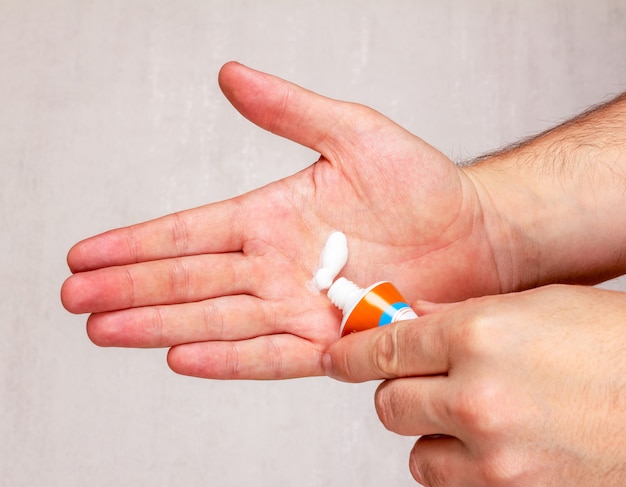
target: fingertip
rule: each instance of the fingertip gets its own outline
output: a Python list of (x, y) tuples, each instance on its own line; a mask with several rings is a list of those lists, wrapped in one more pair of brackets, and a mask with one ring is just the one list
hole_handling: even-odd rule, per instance
[(101, 235), (106, 235), (107, 233), (84, 239), (74, 244), (69, 250), (66, 257), (66, 261), (70, 271), (74, 274), (86, 271), (92, 270), (106, 264), (105, 260), (108, 256), (110, 250), (120, 247), (120, 243), (116, 240), (109, 245), (110, 249), (105, 247), (100, 239)]
[(82, 241), (73, 245), (69, 250), (66, 256), (66, 262), (71, 273), (80, 272), (81, 268), (81, 261), (80, 256), (82, 252), (81, 250), (82, 246)]
[(69, 290), (70, 283), (69, 285), (68, 281), (72, 278), (70, 277), (65, 280), (62, 285), (60, 291), (60, 298), (62, 306), (68, 311), (72, 312), (70, 308), (71, 302), (70, 298), (71, 294)]
[(344, 337), (330, 345), (323, 357), (322, 362), (324, 373), (329, 377), (339, 381), (353, 383), (364, 382), (373, 378), (369, 372), (369, 360), (370, 340), (371, 332), (376, 330), (367, 330), (360, 332), (351, 334)]
[(218, 83), (222, 91), (226, 97), (236, 109), (241, 111), (242, 107), (242, 100), (246, 101), (248, 97), (254, 98), (255, 90), (250, 78), (254, 74), (260, 75), (262, 73), (246, 66), (236, 61), (229, 61), (222, 66), (218, 74)]
[(182, 357), (186, 357), (182, 352), (185, 346), (178, 345), (172, 347), (168, 350), (166, 360), (169, 367), (173, 372), (179, 375), (189, 376), (193, 376), (189, 369), (188, 360), (187, 356), (187, 361)]
[(232, 68), (233, 67), (239, 66), (243, 66), (244, 65), (235, 60), (231, 60), (222, 65), (222, 66), (220, 70), (220, 75), (222, 71), (226, 71)]
[(236, 62), (232, 61), (222, 66), (218, 78), (220, 88), (233, 107), (254, 124), (277, 135), (281, 136), (321, 153), (327, 148), (326, 143), (339, 137), (328, 131), (332, 127), (337, 128), (337, 102), (312, 92), (279, 77), (253, 69)]
[(117, 303), (111, 306), (111, 299), (123, 295), (118, 281), (114, 279), (108, 281), (107, 276), (103, 276), (99, 273), (89, 272), (80, 272), (68, 277), (62, 285), (60, 294), (62, 303), (65, 309), (73, 314), (94, 313), (130, 307), (126, 302), (120, 305)]
[(80, 288), (80, 284), (75, 276), (71, 276), (65, 280), (61, 287), (60, 296), (61, 302), (64, 308), (71, 313), (76, 314), (80, 314), (84, 312), (82, 309), (82, 302), (80, 298), (81, 294)]
[(102, 315), (96, 314), (91, 314), (87, 320), (86, 327), (86, 332), (88, 337), (93, 344), (102, 347), (121, 346), (121, 342), (117, 339), (118, 335), (118, 329), (115, 324), (102, 319)]
[(228, 86), (232, 78), (241, 67), (245, 67), (242, 64), (236, 61), (229, 61), (222, 66), (219, 71), (218, 76), (218, 83), (223, 90), (225, 86)]
[[(167, 355), (167, 363), (170, 369), (176, 374), (189, 377), (223, 380), (232, 380), (246, 378), (239, 373), (237, 357), (236, 353), (229, 353), (237, 346), (226, 342), (194, 342), (180, 344), (169, 348)], [(262, 377), (249, 377), (253, 379)]]

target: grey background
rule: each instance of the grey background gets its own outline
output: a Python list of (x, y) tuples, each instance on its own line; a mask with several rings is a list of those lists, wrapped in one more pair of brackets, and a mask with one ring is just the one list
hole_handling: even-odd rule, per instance
[[(178, 377), (166, 367), (164, 350), (97, 349), (84, 333), (85, 317), (68, 315), (59, 304), (59, 289), (68, 272), (64, 255), (75, 241), (105, 230), (236, 195), (305, 167), (316, 159), (315, 153), (261, 131), (240, 117), (220, 94), (215, 77), (222, 63), (234, 59), (281, 76), (329, 96), (371, 104), (459, 162), (541, 130), (626, 89), (626, 2), (617, 0), (571, 1), (382, 1), (48, 0), (0, 0), (0, 319), (0, 484), (8, 486), (249, 486), (380, 486), (413, 485), (406, 463), (414, 439), (397, 437), (378, 424), (371, 397), (377, 384), (347, 385), (320, 378), (275, 382), (220, 382)], [(626, 289), (618, 279), (609, 286)]]

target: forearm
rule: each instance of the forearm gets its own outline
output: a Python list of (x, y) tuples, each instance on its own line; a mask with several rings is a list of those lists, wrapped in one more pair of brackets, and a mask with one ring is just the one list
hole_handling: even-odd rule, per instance
[(485, 219), (504, 291), (528, 288), (552, 282), (582, 283), (591, 284), (626, 273), (626, 124), (626, 93), (611, 102), (584, 114), (530, 140), (486, 157), (464, 170), (474, 182), (480, 195)]

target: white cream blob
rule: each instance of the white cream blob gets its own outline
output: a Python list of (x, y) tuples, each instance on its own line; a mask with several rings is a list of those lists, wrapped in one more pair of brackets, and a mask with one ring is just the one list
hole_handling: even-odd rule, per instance
[(336, 231), (331, 234), (327, 240), (320, 259), (320, 267), (315, 274), (313, 281), (318, 289), (323, 290), (330, 288), (338, 274), (339, 274), (347, 262), (348, 258), (348, 250), (347, 239), (344, 233)]

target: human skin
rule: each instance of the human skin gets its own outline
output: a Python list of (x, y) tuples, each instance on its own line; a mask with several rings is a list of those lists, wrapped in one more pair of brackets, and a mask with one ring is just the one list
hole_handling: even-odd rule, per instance
[[(377, 391), (375, 405), (382, 423), (398, 434), (420, 436), (410, 456), (410, 469), (416, 480), (429, 487), (451, 486), (622, 486), (626, 472), (626, 294), (587, 287), (560, 285), (539, 287), (519, 293), (478, 298), (454, 304), (434, 304), (418, 300), (412, 305), (421, 318), (352, 335), (332, 344), (324, 360), (328, 376), (352, 382), (385, 379)], [(539, 286), (551, 282), (591, 283), (608, 276), (624, 273), (624, 207), (626, 196), (626, 97), (622, 97), (518, 146), (487, 157), (467, 170), (483, 202), (486, 227), (523, 228), (518, 254), (510, 255), (509, 266), (518, 282)]]
[[(511, 251), (507, 254), (496, 250), (501, 268), (505, 269), (514, 289), (525, 289), (551, 283), (593, 284), (626, 273), (626, 255), (623, 244), (626, 234), (626, 216), (616, 210), (626, 204), (626, 93), (527, 141), (523, 141), (495, 154), (484, 156), (481, 161), (467, 168), (466, 173), (472, 178), (479, 193), (487, 228), (493, 233), (491, 240)], [(513, 246), (505, 244), (508, 239), (516, 242)]]
[[(200, 377), (270, 379), (327, 374), (346, 381), (386, 379), (377, 395), (377, 409), (385, 426), (401, 434), (430, 435), (417, 442), (411, 457), (411, 471), (425, 485), (617, 485), (624, 477), (625, 371), (624, 294), (572, 286), (558, 286), (449, 304), (431, 304), (417, 299), (440, 302), (461, 301), (471, 297), (518, 291), (557, 282), (591, 284), (626, 272), (624, 209), (626, 202), (626, 100), (625, 96), (522, 144), (486, 157), (473, 167), (457, 168), (446, 156), (375, 111), (362, 106), (327, 99), (282, 80), (230, 62), (220, 72), (220, 84), (226, 96), (243, 115), (261, 127), (318, 151), (321, 159), (299, 173), (239, 197), (113, 231), (78, 242), (67, 255), (72, 275), (62, 286), (62, 304), (74, 313), (91, 313), (87, 325), (89, 337), (100, 346), (171, 347), (167, 362), (177, 372)], [(392, 280), (423, 317), (338, 340), (339, 315), (324, 295), (309, 286), (326, 238), (336, 228), (347, 235), (351, 255), (343, 274), (363, 286), (382, 279)]]
[(261, 127), (318, 151), (321, 159), (303, 171), (242, 196), (98, 235), (74, 245), (67, 257), (73, 275), (64, 283), (61, 294), (64, 307), (75, 313), (91, 313), (87, 327), (90, 338), (100, 346), (173, 347), (168, 356), (169, 365), (177, 372), (203, 377), (273, 379), (324, 374), (321, 359), (328, 346), (338, 338), (340, 316), (326, 297), (309, 286), (326, 239), (333, 230), (342, 230), (349, 240), (350, 258), (343, 275), (363, 284), (386, 278), (393, 281), (412, 300), (419, 296), (434, 301), (454, 301), (472, 296), (510, 290), (496, 264), (482, 216), (482, 208), (472, 181), (440, 152), (380, 114), (364, 106), (327, 99), (292, 84), (234, 63), (223, 66), (218, 80), (226, 96), (241, 113)]
[[(549, 282), (589, 279), (590, 258), (603, 254), (595, 249), (604, 246), (604, 253), (621, 252), (620, 232), (614, 231), (610, 240), (588, 220), (595, 218), (579, 204), (577, 189), (543, 177), (533, 165), (513, 163), (511, 154), (489, 158), (489, 163), (463, 169), (455, 166), (444, 154), (368, 107), (328, 99), (280, 79), (230, 62), (219, 72), (220, 87), (236, 109), (258, 126), (320, 152), (320, 160), (301, 172), (241, 196), (106, 233), (81, 241), (70, 250), (67, 260), (73, 275), (64, 283), (61, 294), (63, 305), (73, 313), (90, 313), (87, 328), (91, 340), (102, 346), (173, 347), (168, 356), (169, 365), (179, 373), (212, 378), (283, 378), (324, 374), (320, 359), (329, 345), (337, 339), (340, 317), (324, 295), (314, 292), (308, 284), (316, 268), (323, 243), (332, 230), (340, 229), (348, 236), (350, 258), (343, 275), (363, 285), (382, 279), (392, 280), (410, 301), (418, 298), (445, 303), (475, 296), (519, 290)], [(594, 282), (623, 272), (624, 263), (598, 266), (595, 262)], [(577, 259), (553, 258), (574, 242), (595, 242), (580, 249)], [(555, 225), (553, 215), (560, 217), (572, 207), (576, 208), (562, 222), (576, 222), (585, 217), (585, 225), (566, 224), (571, 234), (561, 239), (563, 225)], [(612, 212), (624, 194), (601, 200)], [(552, 239), (547, 238), (555, 227), (558, 231)]]
[(327, 372), (335, 378), (353, 382), (387, 378), (376, 391), (376, 409), (383, 424), (395, 434), (421, 436), (410, 455), (410, 469), (416, 480), (429, 487), (451, 486), (518, 487), (566, 485), (622, 487), (626, 475), (626, 298), (623, 293), (587, 287), (554, 285), (518, 293), (478, 298), (455, 304), (414, 303), (419, 319), (351, 335), (333, 344), (326, 358)]

